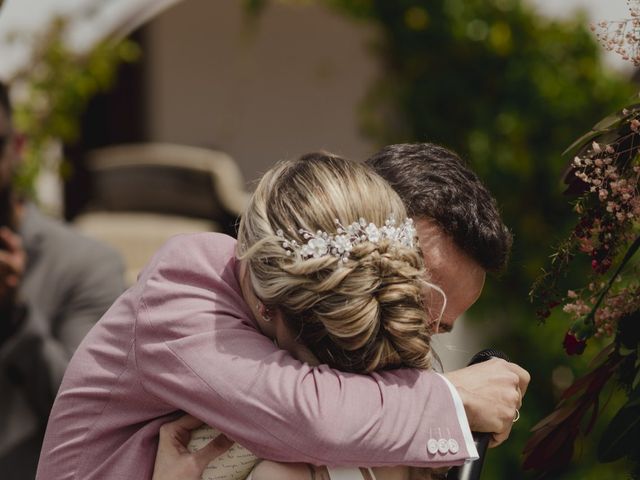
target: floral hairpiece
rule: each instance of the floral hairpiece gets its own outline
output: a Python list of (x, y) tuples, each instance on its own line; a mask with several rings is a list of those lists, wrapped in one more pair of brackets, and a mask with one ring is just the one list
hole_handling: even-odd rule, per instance
[(307, 240), (305, 244), (300, 244), (295, 240), (288, 240), (281, 229), (275, 233), (282, 241), (282, 245), (288, 255), (295, 255), (303, 259), (319, 258), (331, 255), (340, 258), (342, 262), (346, 262), (354, 246), (366, 242), (370, 242), (376, 245), (385, 240), (404, 247), (413, 248), (415, 244), (416, 231), (411, 218), (406, 218), (402, 224), (397, 226), (394, 218), (390, 217), (385, 222), (384, 226), (379, 227), (373, 223), (368, 223), (362, 218), (345, 227), (336, 218), (337, 232), (333, 234), (319, 230), (314, 233), (301, 228), (298, 232)]

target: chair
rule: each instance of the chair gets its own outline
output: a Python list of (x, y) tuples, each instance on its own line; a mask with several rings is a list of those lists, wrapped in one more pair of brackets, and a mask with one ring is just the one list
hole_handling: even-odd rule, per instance
[(96, 150), (89, 154), (88, 165), (92, 180), (92, 194), (87, 208), (74, 220), (74, 224), (84, 233), (112, 245), (123, 255), (127, 269), (127, 282), (133, 283), (139, 272), (156, 250), (170, 237), (176, 234), (207, 231), (218, 231), (234, 235), (236, 222), (248, 201), (249, 193), (245, 191), (243, 178), (235, 162), (226, 154), (212, 150), (180, 145), (151, 143), (114, 146)]

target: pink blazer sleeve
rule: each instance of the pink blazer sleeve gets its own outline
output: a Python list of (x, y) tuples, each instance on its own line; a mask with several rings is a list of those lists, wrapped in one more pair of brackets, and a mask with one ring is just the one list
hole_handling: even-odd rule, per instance
[(231, 238), (215, 234), (198, 234), (175, 238), (157, 255), (140, 279), (135, 324), (135, 359), (143, 387), (149, 394), (218, 428), (261, 457), (279, 461), (300, 461), (318, 464), (375, 466), (405, 464), (420, 466), (455, 465), (477, 456), (460, 399), (452, 386), (437, 373), (405, 369), (366, 376), (342, 373), (325, 366), (311, 367), (294, 359), (258, 331), (239, 291), (234, 251), (235, 243)]

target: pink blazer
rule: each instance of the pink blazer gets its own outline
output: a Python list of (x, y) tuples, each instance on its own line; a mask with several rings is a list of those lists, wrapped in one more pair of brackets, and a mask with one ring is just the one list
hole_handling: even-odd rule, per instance
[(434, 467), (458, 464), (477, 456), (460, 399), (448, 381), (434, 372), (407, 369), (367, 375), (344, 374), (324, 365), (314, 368), (296, 360), (260, 333), (240, 293), (234, 239), (220, 234), (207, 233), (174, 237), (157, 253), (139, 277), (138, 283), (123, 294), (84, 339), (69, 365), (51, 413), (38, 468), (37, 480), (148, 479), (152, 476), (159, 427), (178, 411), (185, 411), (219, 429), (261, 457), (279, 461), (301, 461), (315, 464), (375, 466), (405, 464)]

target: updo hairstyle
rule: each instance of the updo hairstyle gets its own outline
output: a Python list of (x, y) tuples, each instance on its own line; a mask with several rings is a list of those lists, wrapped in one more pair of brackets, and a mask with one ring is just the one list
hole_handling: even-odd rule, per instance
[(337, 230), (336, 219), (344, 226), (362, 218), (381, 228), (390, 217), (401, 223), (406, 219), (405, 209), (399, 197), (385, 181), (366, 166), (326, 153), (312, 153), (295, 160), (281, 162), (263, 176), (240, 223), (238, 238), (238, 256), (247, 261), (251, 284), (257, 297), (268, 307), (278, 308), (297, 339), (309, 348), (319, 361), (344, 371), (363, 372), (400, 367), (429, 368), (431, 359), (430, 341), (431, 323), (423, 304), (423, 293), (427, 285), (422, 256), (416, 241), (413, 249), (384, 239), (377, 245), (367, 241), (354, 246), (346, 262), (333, 255), (304, 259), (286, 250), (277, 234), (280, 229), (286, 238), (304, 245), (307, 241), (298, 230), (335, 234)]

